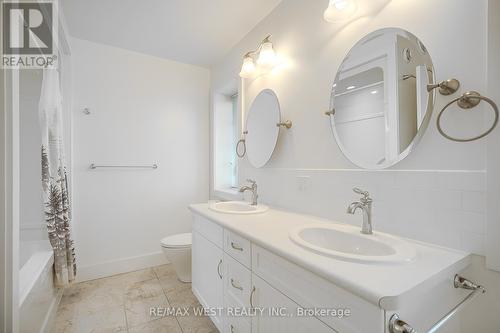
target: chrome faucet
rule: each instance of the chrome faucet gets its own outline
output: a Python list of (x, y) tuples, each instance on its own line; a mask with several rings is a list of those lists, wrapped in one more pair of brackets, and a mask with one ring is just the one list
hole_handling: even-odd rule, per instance
[(362, 210), (363, 216), (363, 221), (361, 233), (366, 234), (373, 234), (372, 227), (372, 220), (371, 222), (372, 214), (372, 200), (369, 196), (369, 192), (362, 190), (358, 188), (353, 188), (354, 192), (363, 196), (359, 201), (350, 204), (347, 209), (347, 214), (354, 214), (358, 208)]
[(239, 190), (240, 193), (242, 193), (246, 191), (251, 191), (252, 193), (252, 201), (251, 205), (257, 205), (258, 194), (257, 191), (257, 185), (256, 181), (249, 179), (247, 179), (247, 183), (248, 182), (252, 185), (250, 186), (242, 186)]

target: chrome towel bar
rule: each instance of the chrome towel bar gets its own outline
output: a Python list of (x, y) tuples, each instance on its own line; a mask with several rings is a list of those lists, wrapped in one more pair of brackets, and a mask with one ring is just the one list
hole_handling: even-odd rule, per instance
[(146, 168), (157, 169), (158, 167), (159, 166), (155, 163), (151, 165), (97, 165), (93, 163), (91, 164), (90, 165), (90, 169), (105, 168)]
[[(455, 275), (454, 282), (454, 287), (463, 289), (472, 290), (463, 300), (452, 309), (429, 329), (426, 333), (435, 333), (452, 317), (459, 311), (476, 296), (479, 294), (485, 293), (486, 291), (482, 286), (478, 285), (467, 279), (459, 275)], [(404, 321), (400, 319), (399, 314), (393, 314), (389, 321), (389, 333), (417, 333), (417, 331)]]

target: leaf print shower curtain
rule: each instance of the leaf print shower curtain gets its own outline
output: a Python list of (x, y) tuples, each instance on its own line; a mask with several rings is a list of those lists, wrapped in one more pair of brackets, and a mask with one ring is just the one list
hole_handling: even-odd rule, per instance
[(75, 252), (73, 242), (70, 236), (70, 205), (68, 191), (68, 178), (64, 158), (62, 104), (61, 90), (58, 71), (54, 69), (44, 69), (39, 107), (39, 114), (42, 136), (41, 156), (43, 197), (46, 223), (50, 242), (54, 251), (55, 284), (61, 286), (67, 285), (74, 280), (76, 272)]

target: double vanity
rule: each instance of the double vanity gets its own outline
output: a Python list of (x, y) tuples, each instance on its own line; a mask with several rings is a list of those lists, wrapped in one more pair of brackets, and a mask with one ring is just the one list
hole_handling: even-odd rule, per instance
[[(343, 224), (315, 217), (277, 210), (260, 205), (252, 205), (242, 202), (221, 202), (190, 205), (193, 215), (192, 290), (220, 331), (229, 333), (258, 332), (332, 332), (350, 333), (367, 332), (374, 333), (391, 332), (390, 321), (398, 316), (408, 322), (417, 332), (425, 332), (464, 300), (470, 291), (454, 287), (454, 276), (471, 263), (468, 253), (405, 239), (378, 232), (362, 233), (360, 227)], [(447, 332), (445, 327), (439, 332)]]
[[(192, 253), (192, 289), (221, 332), (236, 333), (298, 332), (381, 333), (443, 333), (459, 331), (450, 318), (484, 289), (459, 275), (470, 263), (472, 257), (467, 253), (373, 231), (371, 217), (372, 200), (367, 192), (357, 188), (353, 189), (361, 198), (347, 206), (347, 214), (361, 213), (363, 221), (358, 227), (304, 215), (273, 209), (257, 204), (257, 183), (249, 180), (250, 185), (241, 187), (240, 192), (251, 191), (251, 203), (227, 202), (190, 205), (194, 217)], [(370, 170), (389, 168), (409, 156), (421, 139), (431, 119), (437, 92), (444, 98), (458, 91), (460, 84), (456, 79), (439, 81), (429, 52), (420, 39), (408, 31), (397, 28), (384, 28), (370, 33), (356, 43), (339, 66), (330, 93), (330, 107), (325, 113), (328, 117), (334, 138), (344, 156), (356, 166)], [(291, 129), (292, 122), (283, 117), (277, 93), (267, 88), (260, 91), (253, 99), (242, 129), (242, 135), (236, 146), (236, 154), (255, 168), (262, 168), (272, 157), (281, 129)]]

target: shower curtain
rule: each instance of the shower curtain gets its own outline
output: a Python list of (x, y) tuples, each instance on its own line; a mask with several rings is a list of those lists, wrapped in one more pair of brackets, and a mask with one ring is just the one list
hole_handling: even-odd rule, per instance
[(75, 279), (76, 271), (76, 266), (74, 245), (70, 233), (70, 223), (71, 217), (68, 190), (68, 178), (64, 158), (62, 105), (62, 97), (58, 71), (54, 69), (44, 69), (39, 106), (39, 114), (42, 136), (41, 157), (43, 197), (46, 223), (50, 242), (54, 251), (55, 284), (59, 286), (65, 286)]

